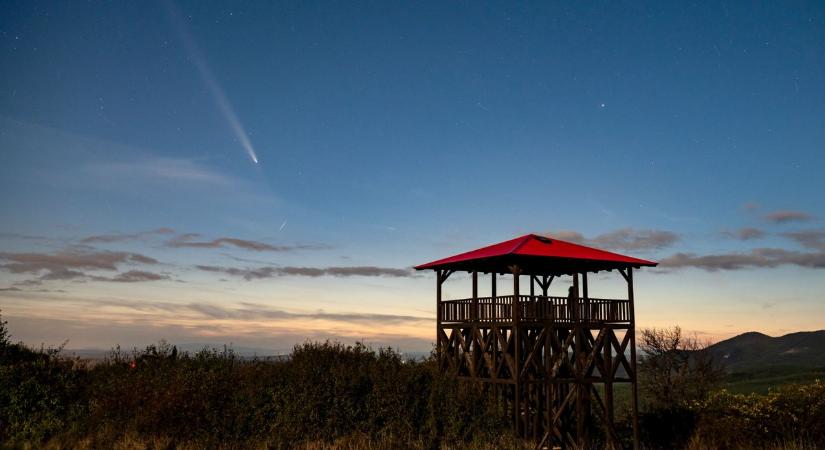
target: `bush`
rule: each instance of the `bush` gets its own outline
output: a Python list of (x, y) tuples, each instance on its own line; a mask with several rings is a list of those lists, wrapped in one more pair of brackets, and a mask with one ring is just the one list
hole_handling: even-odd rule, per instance
[(812, 384), (784, 386), (765, 395), (749, 394), (751, 395), (731, 394), (726, 391), (716, 392), (694, 406), (699, 418), (694, 439), (714, 448), (770, 448), (789, 442), (797, 442), (817, 448), (825, 445), (825, 383), (818, 380)]
[(397, 447), (413, 442), (428, 448), (494, 439), (509, 432), (507, 420), (477, 408), (484, 403), (483, 392), (440, 372), (432, 360), (420, 362), (403, 361), (397, 353), (387, 348), (376, 352), (363, 345), (346, 346), (336, 343), (308, 343), (296, 347), (288, 361), (243, 361), (230, 350), (205, 350), (193, 355), (178, 354), (176, 348), (162, 342), (130, 355), (116, 349), (106, 361), (89, 366), (60, 356), (57, 351), (32, 351), (19, 346), (28, 356), (13, 361), (4, 360), (0, 372), (0, 444), (17, 445), (27, 442), (36, 445), (52, 442), (82, 442), (89, 447), (110, 447), (119, 442), (145, 442), (149, 446), (241, 447), (260, 446), (287, 448), (319, 442), (330, 443), (362, 435), (366, 441)]
[[(175, 347), (162, 342), (128, 354), (116, 348), (105, 361), (90, 365), (60, 355), (60, 349), (30, 349), (21, 344), (12, 344), (0, 317), (0, 447), (47, 446), (54, 448), (249, 448), (517, 448), (531, 445), (511, 437), (509, 418), (499, 414), (479, 385), (458, 382), (452, 375), (442, 373), (435, 360), (405, 361), (392, 349), (373, 350), (361, 344), (307, 343), (295, 347), (289, 359), (281, 361), (243, 360), (227, 349), (180, 355)], [(665, 390), (639, 419), (644, 448), (777, 448), (792, 442), (793, 448), (825, 447), (825, 383), (787, 386), (763, 395), (735, 395), (721, 390), (702, 395), (708, 380), (694, 390), (695, 368), (678, 345), (665, 344), (651, 368), (662, 379), (676, 380), (679, 389)], [(626, 417), (619, 426), (621, 435), (629, 435), (630, 421)]]
[(83, 416), (83, 405), (74, 400), (81, 397), (85, 379), (84, 372), (76, 369), (77, 361), (59, 357), (60, 349), (41, 349), (37, 351), (32, 350), (19, 343), (11, 343), (5, 322), (0, 315), (0, 442), (12, 444), (29, 441), (41, 442), (71, 426), (78, 418)]

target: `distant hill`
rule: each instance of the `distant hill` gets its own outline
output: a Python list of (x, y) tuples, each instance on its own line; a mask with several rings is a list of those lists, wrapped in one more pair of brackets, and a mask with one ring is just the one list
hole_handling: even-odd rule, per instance
[(825, 368), (825, 330), (793, 333), (778, 337), (773, 337), (757, 332), (748, 332), (712, 345), (709, 349), (718, 360), (723, 361), (728, 372), (758, 371), (778, 367)]

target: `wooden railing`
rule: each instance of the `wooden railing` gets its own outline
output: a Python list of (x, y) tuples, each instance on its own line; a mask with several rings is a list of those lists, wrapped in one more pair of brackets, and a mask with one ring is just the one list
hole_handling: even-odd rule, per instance
[[(566, 297), (540, 296), (519, 295), (520, 321), (549, 320), (564, 322), (582, 321), (587, 322), (630, 322), (629, 300), (603, 299), (579, 299), (575, 305), (571, 305)], [(442, 322), (468, 322), (472, 321), (487, 322), (508, 322), (513, 320), (514, 304), (514, 295), (494, 297), (479, 297), (475, 309), (473, 299), (446, 300), (441, 302)]]

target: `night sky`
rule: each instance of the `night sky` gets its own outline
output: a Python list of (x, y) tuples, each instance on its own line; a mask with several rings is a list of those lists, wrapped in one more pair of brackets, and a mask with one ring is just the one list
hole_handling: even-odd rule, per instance
[[(430, 350), (435, 330), (434, 275), (410, 271), (411, 266), (527, 233), (545, 234), (660, 262), (659, 268), (641, 270), (635, 278), (639, 327), (676, 325), (713, 341), (751, 330), (773, 335), (825, 328), (825, 2), (734, 2), (689, 4), (685, 2), (482, 4), (474, 2), (18, 2), (0, 5), (0, 307), (15, 340), (79, 348), (144, 345), (164, 339), (174, 343), (228, 343), (282, 351), (308, 339), (358, 340), (410, 350)], [(615, 273), (594, 278), (591, 295), (617, 296), (621, 286)], [(459, 275), (445, 286), (448, 297), (469, 297), (468, 277)], [(568, 280), (561, 280), (551, 291), (563, 296)]]

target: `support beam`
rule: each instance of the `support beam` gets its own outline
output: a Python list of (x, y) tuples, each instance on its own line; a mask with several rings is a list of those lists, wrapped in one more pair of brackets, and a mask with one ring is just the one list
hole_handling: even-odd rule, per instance
[(473, 321), (478, 321), (479, 317), (478, 292), (478, 272), (473, 270), (472, 275), (472, 306), (471, 317)]
[(579, 306), (579, 278), (578, 273), (573, 273), (573, 301), (571, 315), (572, 320), (576, 322), (580, 321)]
[(589, 297), (588, 290), (588, 281), (587, 272), (582, 272), (582, 306), (583, 320), (590, 320), (591, 316)]
[(638, 450), (639, 446), (638, 404), (637, 373), (636, 337), (635, 332), (635, 313), (634, 300), (633, 277), (633, 271), (632, 267), (628, 267), (626, 276), (628, 288), (629, 311), (630, 317), (630, 326), (627, 333), (631, 333), (630, 339), (631, 353), (631, 359), (630, 363), (632, 373), (630, 377), (632, 381), (631, 387), (632, 393), (632, 410), (633, 442), (634, 450)]
[(442, 323), (443, 319), (442, 308), (442, 271), (437, 269), (436, 274), (436, 288), (437, 310), (437, 327), (436, 332), (437, 340), (437, 353), (439, 360), (442, 358), (441, 331)]
[[(613, 378), (612, 361), (612, 355), (613, 341), (616, 340), (614, 329), (609, 329), (603, 349), (604, 354), (602, 367), (600, 369), (601, 374), (604, 381), (605, 432), (609, 436), (615, 423), (614, 416)], [(611, 443), (610, 448), (615, 448)]]
[[(475, 383), (495, 398), (513, 420), (514, 433), (523, 438), (534, 438), (548, 447), (585, 448), (596, 443), (615, 450), (622, 447), (615, 429), (615, 386), (619, 383), (630, 383), (634, 449), (638, 449), (638, 405), (633, 278), (632, 269), (624, 268), (620, 272), (628, 285), (628, 301), (621, 299), (592, 300), (589, 295), (589, 272), (571, 272), (570, 313), (566, 315), (564, 298), (548, 298), (553, 275), (530, 274), (530, 297), (522, 304), (520, 275), (524, 274), (521, 267), (513, 265), (504, 272), (490, 271), (490, 281), (492, 307), (479, 296), (478, 270), (463, 270), (471, 275), (472, 298), (453, 301), (447, 298), (442, 285), (454, 271), (437, 269), (437, 345), (443, 370), (456, 373), (460, 379)], [(513, 296), (497, 297), (497, 275), (513, 274)], [(616, 314), (590, 311), (595, 301), (615, 305)], [(603, 426), (595, 427), (592, 421), (594, 414), (603, 420)], [(619, 340), (617, 332), (626, 333)], [(602, 382), (605, 391), (598, 390)], [(621, 366), (622, 375), (616, 374)]]
[(497, 299), (496, 284), (497, 273), (494, 270), (491, 274), (491, 292), (492, 314), (496, 317), (502, 317), (498, 309)]
[(523, 429), (521, 417), (522, 390), (521, 381), (521, 353), (520, 312), (519, 281), (521, 269), (515, 265), (510, 268), (513, 275), (513, 300), (512, 304), (513, 314), (512, 338), (514, 342), (514, 350), (515, 370), (512, 375), (514, 378), (514, 399), (513, 403), (514, 407), (515, 431), (517, 436), (523, 435)]
[(542, 277), (542, 281), (541, 285), (543, 293), (542, 295), (546, 297), (548, 294), (549, 288), (554, 278), (554, 276), (548, 276), (546, 275)]

